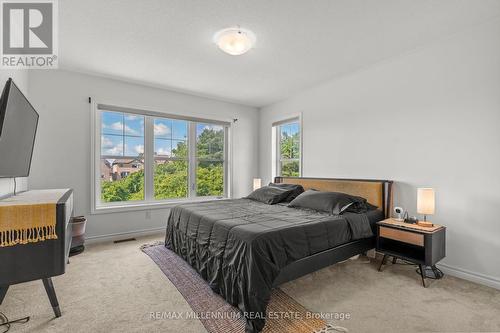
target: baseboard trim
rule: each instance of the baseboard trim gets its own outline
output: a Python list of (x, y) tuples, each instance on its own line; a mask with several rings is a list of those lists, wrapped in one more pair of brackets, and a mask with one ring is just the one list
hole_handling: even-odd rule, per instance
[(500, 279), (482, 274), (474, 272), (468, 270), (447, 265), (448, 264), (436, 264), (445, 274), (456, 277), (460, 278), (480, 284), (488, 286), (500, 290)]
[(85, 240), (86, 244), (92, 244), (106, 242), (113, 241), (121, 239), (125, 236), (130, 237), (136, 237), (152, 235), (161, 232), (165, 232), (166, 227), (161, 227), (157, 228), (145, 229), (125, 232), (101, 235), (86, 237)]

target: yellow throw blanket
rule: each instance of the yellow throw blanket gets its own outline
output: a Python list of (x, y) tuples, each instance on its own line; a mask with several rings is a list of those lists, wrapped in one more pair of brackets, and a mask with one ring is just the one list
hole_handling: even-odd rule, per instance
[(35, 242), (44, 241), (50, 239), (57, 239), (56, 230), (56, 203), (36, 203), (32, 204), (0, 205), (0, 247), (4, 247)]

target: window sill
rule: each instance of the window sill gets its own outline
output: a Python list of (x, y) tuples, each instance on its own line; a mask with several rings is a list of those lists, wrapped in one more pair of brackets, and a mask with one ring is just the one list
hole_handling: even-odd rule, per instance
[(92, 207), (91, 215), (107, 214), (112, 213), (119, 213), (133, 211), (143, 211), (157, 209), (168, 209), (178, 205), (191, 203), (212, 201), (217, 200), (227, 200), (230, 198), (222, 197), (205, 197), (203, 198), (194, 198), (186, 200), (163, 201), (153, 202), (143, 202), (123, 204), (109, 204), (111, 205)]

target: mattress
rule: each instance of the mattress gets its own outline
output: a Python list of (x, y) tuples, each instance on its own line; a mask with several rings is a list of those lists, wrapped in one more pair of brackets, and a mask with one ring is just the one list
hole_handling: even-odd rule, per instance
[(373, 237), (374, 222), (383, 219), (383, 214), (378, 210), (363, 214), (346, 213), (338, 217), (314, 211), (286, 207), (286, 205), (269, 205), (247, 199), (235, 199), (186, 204), (172, 208), (168, 219), (165, 245), (186, 260), (209, 284), (212, 289), (223, 297), (231, 304), (239, 308), (247, 320), (246, 332), (259, 332), (265, 326), (265, 312), (270, 296), (274, 281), (283, 267), (295, 261), (354, 240)]

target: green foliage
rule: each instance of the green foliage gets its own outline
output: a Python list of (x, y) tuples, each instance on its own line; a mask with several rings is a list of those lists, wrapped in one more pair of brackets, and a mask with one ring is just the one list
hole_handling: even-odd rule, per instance
[(162, 164), (157, 164), (155, 168), (154, 181), (154, 191), (155, 199), (159, 200), (164, 199), (179, 198), (186, 197), (188, 193), (188, 172), (187, 161), (169, 161)]
[(224, 190), (223, 187), (223, 162), (200, 162), (197, 168), (197, 180), (197, 196), (221, 196)]
[(224, 131), (222, 130), (204, 129), (202, 133), (198, 136), (197, 143), (197, 157), (199, 160), (196, 172), (197, 196), (222, 196), (224, 191), (223, 184), (223, 178), (224, 172), (223, 167), (223, 163), (219, 161), (224, 159)]
[(119, 201), (140, 200), (144, 200), (144, 170), (139, 171), (131, 174), (127, 177), (114, 182), (108, 181), (103, 181), (101, 185), (102, 187), (101, 189), (102, 201), (109, 202)]
[(281, 175), (287, 177), (287, 176), (298, 177), (299, 175), (299, 162), (297, 161), (289, 161), (291, 162), (286, 162), (282, 163), (281, 170)]
[(293, 160), (300, 158), (300, 141), (299, 134), (298, 132), (290, 136), (288, 133), (282, 133), (280, 140), (280, 147), (281, 159), (286, 160), (281, 162), (281, 176), (299, 176), (299, 164), (298, 160)]
[[(217, 131), (210, 129), (204, 129), (202, 133), (198, 136), (197, 145), (197, 156), (200, 160), (197, 167), (196, 174), (197, 196), (220, 196), (224, 193), (223, 178), (224, 172), (223, 163), (213, 160), (222, 160), (224, 155), (224, 131)], [(155, 167), (154, 174), (154, 196), (156, 200), (188, 197), (188, 191), (188, 148), (185, 142), (179, 142), (176, 148), (172, 149), (172, 156), (175, 160), (162, 161), (158, 160)], [(101, 198), (103, 202), (113, 202), (137, 200), (144, 200), (144, 170), (140, 170), (124, 178), (114, 181), (102, 181), (101, 186)]]
[(222, 160), (224, 157), (224, 131), (222, 130), (217, 131), (212, 129), (204, 129), (202, 133), (198, 136), (197, 143), (197, 157), (201, 159), (218, 160)]
[(300, 147), (299, 142), (299, 134), (297, 133), (291, 136), (290, 136), (286, 133), (283, 134), (280, 141), (281, 157), (283, 159), (290, 159), (299, 158)]

